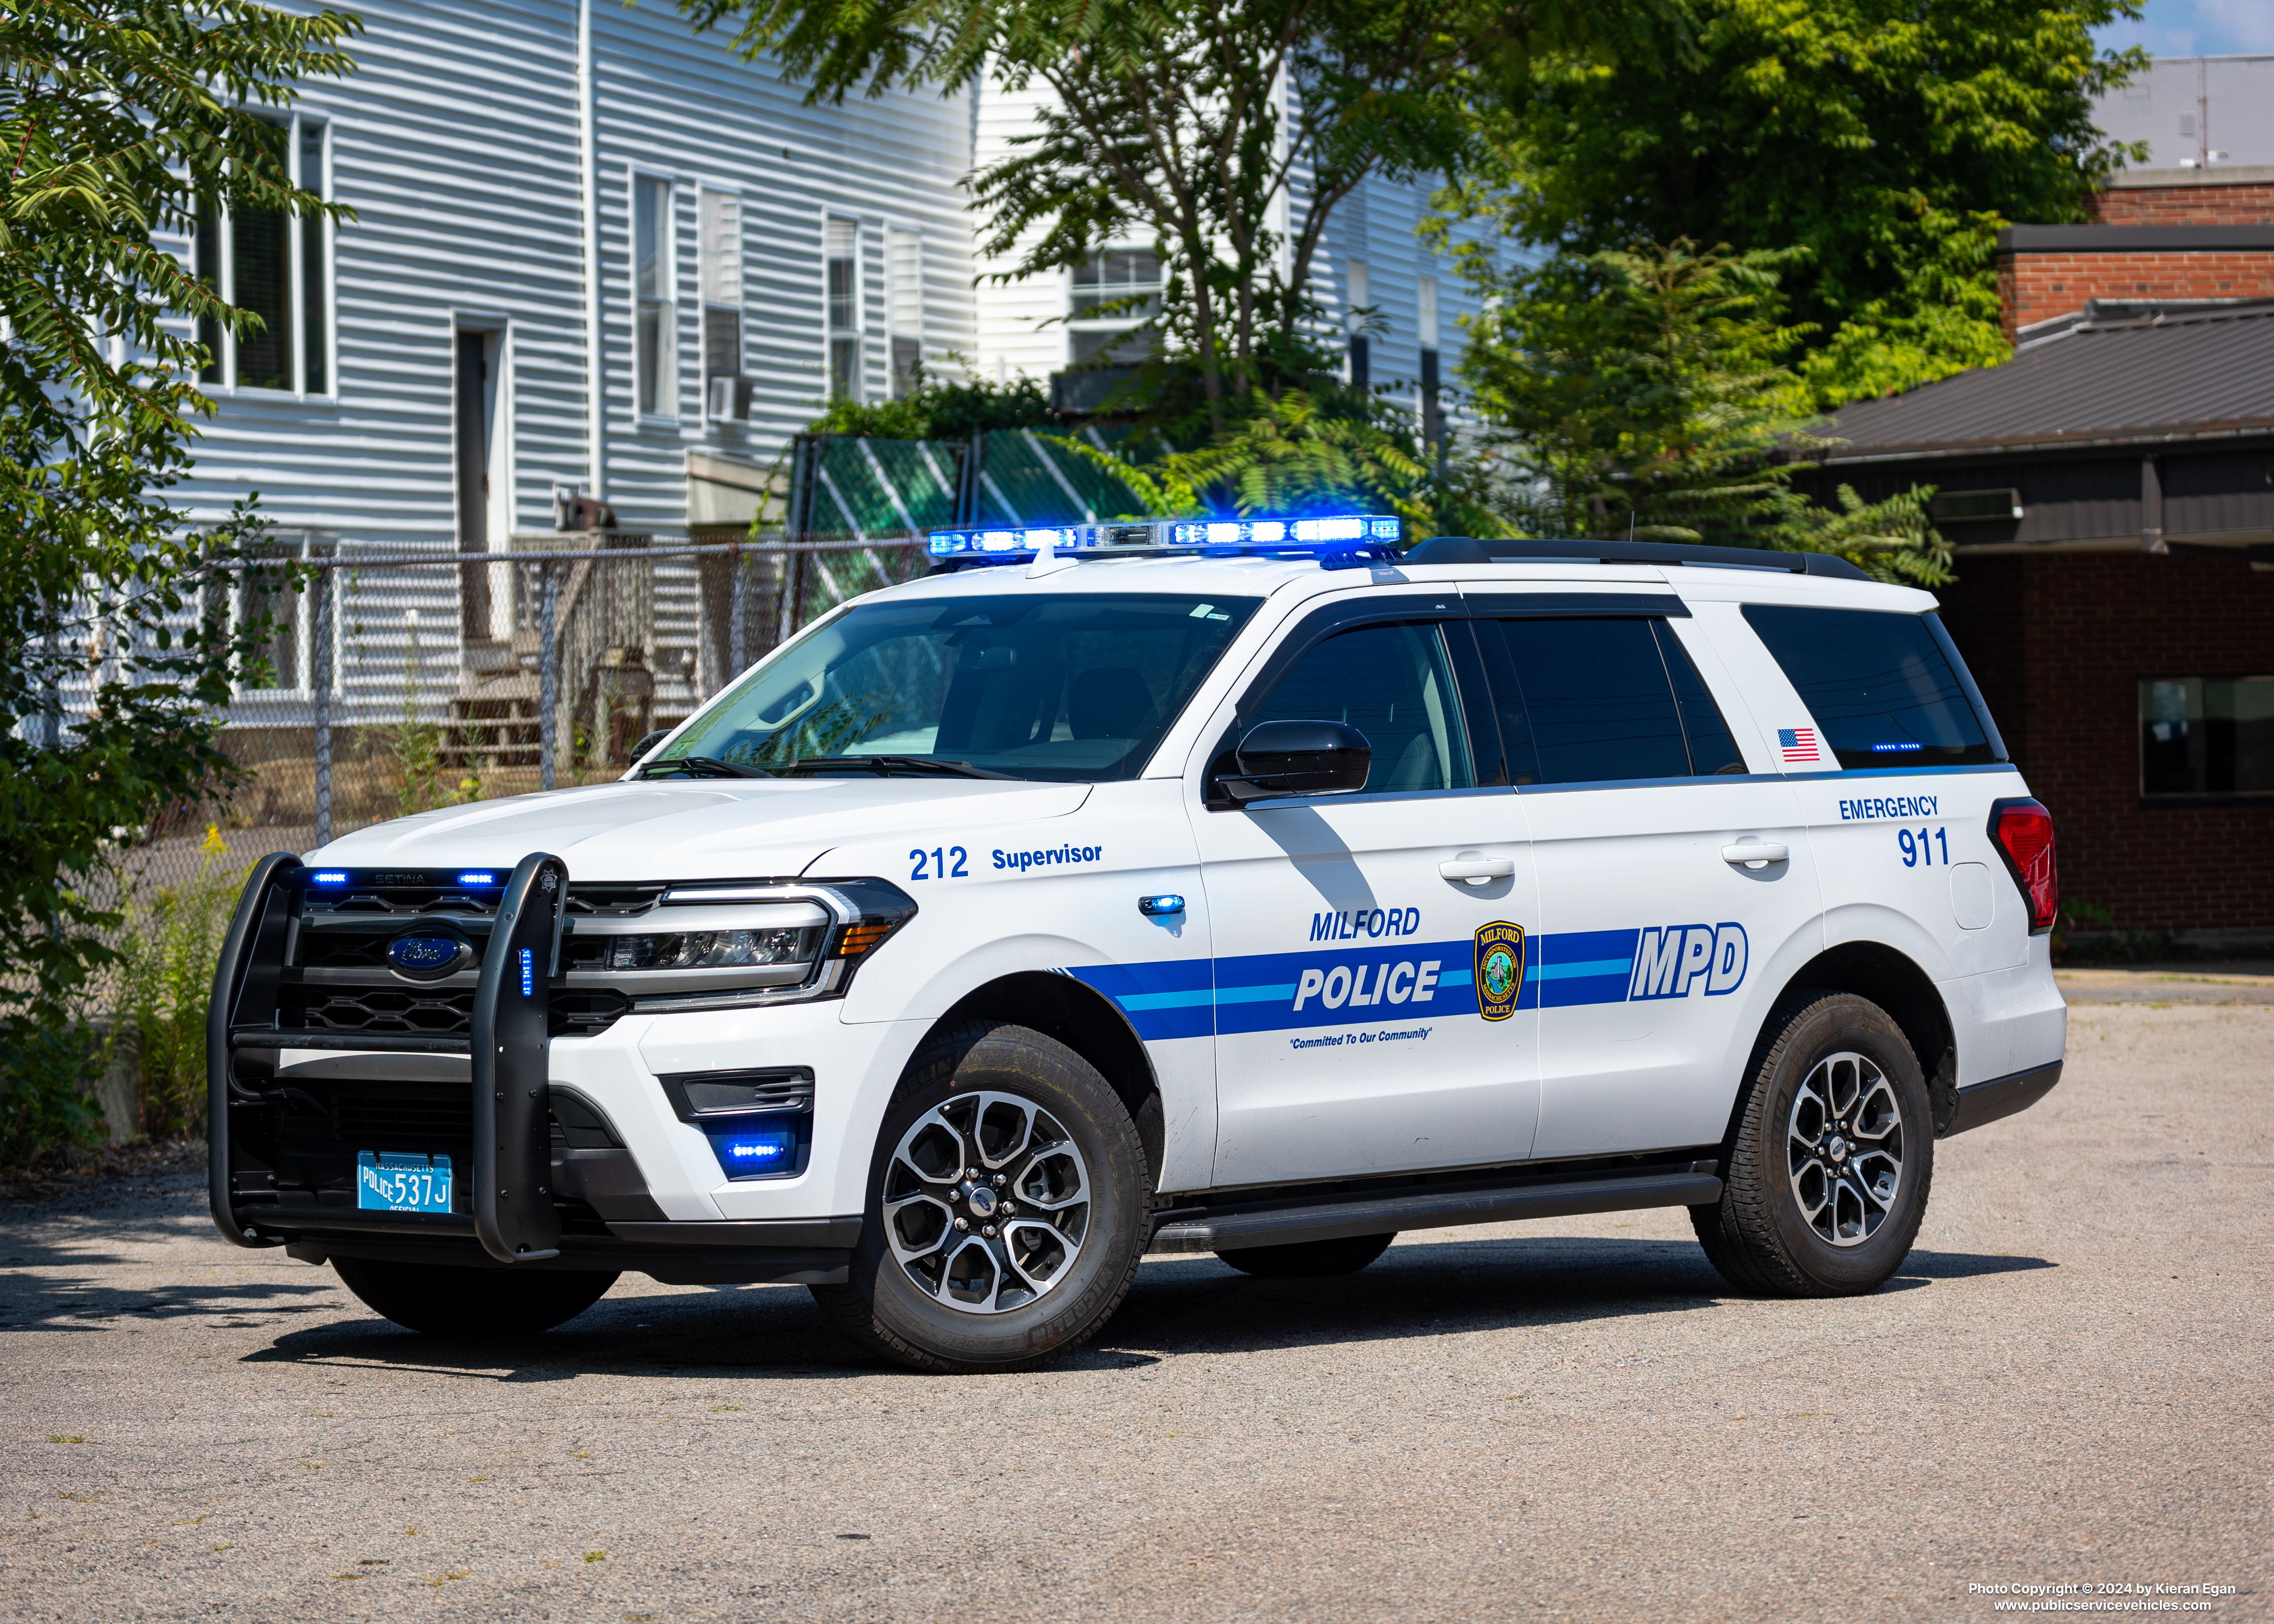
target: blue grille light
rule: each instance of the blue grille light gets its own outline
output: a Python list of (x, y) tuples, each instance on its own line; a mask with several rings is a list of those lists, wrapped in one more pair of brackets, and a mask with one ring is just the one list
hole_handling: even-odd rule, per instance
[(526, 998), (533, 996), (533, 950), (524, 948), (519, 951), (519, 960), (522, 996)]
[(778, 1175), (794, 1171), (798, 1159), (798, 1129), (793, 1124), (770, 1127), (708, 1131), (711, 1142), (723, 1170), (731, 1178)]
[(311, 876), (314, 883), (329, 885), (346, 883), (350, 876), (344, 871), (320, 871)]
[(458, 883), (472, 886), (487, 886), (496, 883), (494, 874), (485, 872), (471, 872), (460, 874), (457, 877)]

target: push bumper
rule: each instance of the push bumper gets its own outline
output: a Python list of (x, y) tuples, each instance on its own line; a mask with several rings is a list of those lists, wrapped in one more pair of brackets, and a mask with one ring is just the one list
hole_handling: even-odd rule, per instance
[[(275, 853), (257, 863), (222, 943), (208, 1016), (209, 1204), (217, 1229), (234, 1244), (252, 1248), (282, 1246), (304, 1259), (350, 1256), (471, 1267), (643, 1272), (667, 1283), (840, 1282), (862, 1226), (860, 1216), (669, 1222), (604, 1114), (575, 1089), (551, 1086), (547, 989), (556, 969), (568, 875), (559, 859), (533, 853), (516, 868), (491, 918), (453, 920), (483, 944), (469, 1031), (463, 1035), (358, 1033), (347, 1037), (294, 1029), (279, 991), (290, 979), (296, 900), (308, 873), (291, 853)], [(364, 1209), (351, 1184), (279, 1174), (277, 1160), (248, 1152), (268, 1143), (280, 1116), (331, 1109), (337, 1139), (343, 1100), (320, 1081), (303, 1087), (277, 1064), (284, 1049), (352, 1051), (358, 1056), (464, 1056), (460, 1082), (362, 1079), (392, 1108), (455, 1124), (441, 1141), (464, 1158), (456, 1211), (425, 1213)], [(606, 1145), (562, 1143), (561, 1122), (592, 1129)], [(343, 1138), (329, 1156), (355, 1154)]]

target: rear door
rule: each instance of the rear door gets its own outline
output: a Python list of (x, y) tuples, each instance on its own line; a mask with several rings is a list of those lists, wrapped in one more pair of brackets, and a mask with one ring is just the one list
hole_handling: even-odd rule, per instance
[(1748, 717), (1717, 702), (1700, 665), (1721, 676), (1712, 650), (1687, 634), (1689, 610), (1671, 593), (1524, 595), (1474, 592), (1469, 598), (1493, 679), (1540, 878), (1540, 935), (1530, 969), (1540, 1019), (1541, 1106), (1534, 1157), (1562, 1158), (1714, 1143), (1722, 1138), (1737, 1077), (1781, 978), (1820, 949), (1821, 891), (1793, 789), (1776, 777)]
[(1192, 784), (1191, 802), (1213, 933), (1218, 1115), (1217, 1185), (1312, 1180), (1522, 1160), (1531, 1150), (1538, 1094), (1536, 1011), (1517, 1008), (1525, 944), (1536, 929), (1538, 905), (1519, 808), (1506, 785), (1475, 644), (1458, 596), (1448, 590), (1427, 595), (1368, 593), (1362, 601), (1314, 612), (1284, 637), (1220, 726), (1225, 745), (1262, 719), (1332, 719), (1356, 726), (1373, 747), (1373, 771), (1364, 793), (1231, 805), (1206, 799), (1206, 774)]

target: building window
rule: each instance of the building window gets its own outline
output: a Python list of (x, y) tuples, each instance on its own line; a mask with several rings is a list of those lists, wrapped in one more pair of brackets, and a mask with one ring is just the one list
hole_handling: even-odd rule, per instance
[(1419, 277), (1416, 288), (1416, 318), (1422, 429), (1425, 444), (1435, 444), (1442, 440), (1439, 316), (1439, 288), (1434, 276)]
[(2148, 797), (2274, 793), (2274, 675), (2143, 679), (2140, 684), (2142, 790)]
[[(200, 379), (216, 386), (320, 395), (330, 392), (330, 356), (328, 222), (319, 214), (297, 218), (282, 210), (242, 208), (227, 211), (210, 200), (200, 205), (192, 244), (196, 274), (223, 300), (259, 318), (259, 330), (235, 338), (214, 318), (200, 320), (198, 338), (207, 352)], [(319, 197), (328, 197), (325, 123), (296, 114), (269, 124), (278, 156), (295, 185)]]
[(886, 316), (890, 343), (892, 396), (897, 399), (913, 394), (921, 378), (922, 350), (922, 238), (913, 230), (888, 229), (885, 240)]
[(715, 419), (741, 419), (749, 417), (748, 388), (743, 385), (742, 264), (740, 198), (737, 194), (705, 190), (699, 194), (701, 291), (703, 301), (703, 374), (706, 415)]
[(826, 309), (831, 394), (835, 398), (856, 402), (862, 400), (862, 305), (859, 269), (860, 229), (857, 222), (831, 218), (825, 227)]
[(636, 311), (636, 407), (642, 416), (676, 416), (675, 314), (673, 298), (671, 182), (662, 178), (634, 177), (633, 248)]
[(1159, 311), (1163, 281), (1159, 257), (1151, 250), (1114, 249), (1098, 252), (1073, 271), (1070, 320), (1070, 360), (1076, 364), (1099, 357), (1107, 365), (1133, 365), (1145, 360), (1150, 346), (1140, 331)]
[(1347, 262), (1346, 272), (1348, 300), (1349, 360), (1350, 384), (1357, 389), (1370, 388), (1370, 335), (1365, 327), (1372, 314), (1368, 265), (1364, 261), (1353, 259)]

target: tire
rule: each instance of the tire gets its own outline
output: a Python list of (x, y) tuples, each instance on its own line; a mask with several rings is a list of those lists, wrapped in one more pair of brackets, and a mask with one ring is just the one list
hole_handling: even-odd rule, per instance
[(1314, 1278), (1351, 1274), (1364, 1269), (1384, 1252), (1396, 1238), (1395, 1233), (1219, 1251), (1216, 1254), (1222, 1261), (1244, 1273), (1264, 1278)]
[(1132, 1287), (1146, 1242), (1150, 1167), (1127, 1109), (1102, 1075), (1070, 1049), (1041, 1033), (1007, 1023), (973, 1020), (942, 1029), (918, 1049), (886, 1114), (870, 1169), (862, 1235), (843, 1285), (810, 1288), (825, 1313), (859, 1344), (890, 1361), (930, 1373), (977, 1373), (1034, 1369), (1078, 1346), (1104, 1326)]
[(1697, 1236), (1715, 1268), (1741, 1292), (1767, 1297), (1819, 1297), (1869, 1293), (1885, 1282), (1907, 1258), (1924, 1215), (1932, 1177), (1933, 1118), (1921, 1069), (1909, 1041), (1890, 1015), (1865, 998), (1845, 993), (1803, 992), (1781, 1005), (1760, 1049), (1722, 1159), (1723, 1195), (1717, 1204), (1689, 1208)]
[(430, 1335), (488, 1339), (533, 1336), (573, 1319), (602, 1297), (619, 1277), (614, 1272), (496, 1268), (402, 1263), (335, 1256), (331, 1261), (345, 1286), (369, 1308), (405, 1328)]

